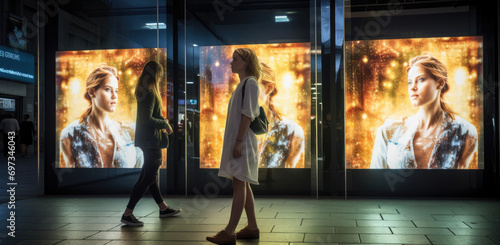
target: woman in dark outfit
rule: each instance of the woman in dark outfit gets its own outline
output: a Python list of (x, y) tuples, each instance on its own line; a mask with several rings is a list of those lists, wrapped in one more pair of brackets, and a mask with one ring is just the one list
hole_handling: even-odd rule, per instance
[(170, 135), (173, 131), (168, 122), (161, 114), (162, 106), (162, 102), (160, 94), (159, 85), (163, 72), (162, 66), (157, 61), (149, 61), (144, 67), (142, 72), (138, 79), (138, 83), (136, 87), (135, 94), (137, 102), (137, 117), (136, 122), (135, 145), (143, 150), (144, 154), (144, 164), (139, 178), (133, 189), (128, 205), (122, 217), (121, 222), (131, 226), (143, 226), (143, 222), (139, 221), (132, 213), (136, 205), (147, 189), (149, 189), (155, 201), (160, 209), (159, 217), (169, 217), (178, 214), (182, 210), (170, 208), (163, 200), (158, 185), (158, 171), (162, 161), (162, 151), (159, 145), (162, 130)]

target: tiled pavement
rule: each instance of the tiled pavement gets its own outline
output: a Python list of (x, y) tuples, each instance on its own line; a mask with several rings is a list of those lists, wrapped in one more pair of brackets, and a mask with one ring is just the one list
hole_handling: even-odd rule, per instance
[[(238, 244), (378, 244), (500, 244), (500, 200), (491, 200), (463, 199), (459, 200), (417, 200), (357, 199), (352, 200), (324, 199), (318, 200), (307, 197), (280, 198), (256, 197), (256, 210), (261, 233), (261, 239), (250, 241), (238, 241)], [(64, 245), (71, 244), (113, 245), (122, 244), (211, 244), (205, 241), (205, 236), (214, 234), (223, 228), (228, 219), (231, 202), (230, 197), (219, 197), (215, 199), (187, 197), (170, 197), (166, 198), (168, 204), (174, 207), (184, 208), (184, 212), (177, 217), (159, 219), (157, 208), (152, 198), (146, 197), (140, 201), (134, 213), (145, 223), (144, 227), (133, 228), (121, 225), (119, 221), (128, 199), (127, 197), (46, 197), (32, 198), (16, 201), (16, 238), (6, 237), (7, 204), (0, 205), (0, 211), (2, 222), (0, 227), (1, 244), (31, 244), (35, 245), (52, 244)], [(239, 228), (245, 226), (246, 220), (244, 213)]]

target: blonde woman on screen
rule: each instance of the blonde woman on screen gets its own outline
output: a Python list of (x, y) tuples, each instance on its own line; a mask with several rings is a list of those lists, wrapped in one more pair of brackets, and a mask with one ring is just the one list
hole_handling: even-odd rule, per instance
[(305, 140), (304, 131), (298, 124), (282, 115), (273, 102), (273, 98), (277, 95), (278, 91), (276, 81), (275, 73), (267, 64), (261, 61), (263, 73), (261, 81), (259, 83), (260, 99), (263, 103), (263, 107), (266, 112), (266, 116), (269, 122), (270, 128), (267, 134), (261, 138), (261, 145), (259, 161), (259, 167), (264, 168), (304, 168)]
[(443, 95), (449, 90), (447, 70), (444, 64), (429, 53), (423, 53), (422, 55), (412, 58), (407, 69), (408, 75), (408, 92), (412, 105), (419, 108), (418, 114), (399, 120), (387, 120), (377, 131), (370, 168), (419, 169), (467, 169), (477, 149), (478, 137), (476, 128), (469, 122), (455, 114), (443, 99)]
[(90, 73), (86, 80), (86, 91), (84, 97), (90, 105), (78, 120), (71, 123), (62, 130), (60, 138), (60, 145), (62, 160), (60, 166), (68, 168), (133, 168), (142, 166), (143, 158), (141, 149), (134, 146), (134, 128), (126, 126), (109, 118), (108, 114), (112, 113), (116, 110), (118, 99), (118, 77), (116, 68), (101, 63), (97, 68)]

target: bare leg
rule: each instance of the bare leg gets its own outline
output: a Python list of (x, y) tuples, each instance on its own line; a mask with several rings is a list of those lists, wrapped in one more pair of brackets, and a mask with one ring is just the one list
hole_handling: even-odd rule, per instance
[(253, 193), (251, 188), (250, 183), (246, 182), (246, 193), (245, 210), (248, 221), (248, 225), (247, 226), (250, 230), (254, 230), (258, 229), (256, 218), (255, 210), (254, 199)]
[(245, 205), (246, 193), (246, 182), (244, 182), (233, 177), (233, 199), (231, 211), (230, 218), (229, 222), (225, 229), (225, 233), (231, 235), (233, 235), (240, 219)]

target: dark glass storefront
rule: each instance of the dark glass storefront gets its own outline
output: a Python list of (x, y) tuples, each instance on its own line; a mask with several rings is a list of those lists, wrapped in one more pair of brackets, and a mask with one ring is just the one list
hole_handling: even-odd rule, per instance
[[(74, 0), (70, 1), (4, 1), (2, 13), (4, 38), (0, 44), (34, 56), (34, 83), (1, 78), (0, 99), (13, 99), (16, 103), (15, 116), (31, 113), (39, 125), (37, 146), (39, 186), (43, 186), (43, 194), (129, 194), (140, 172), (137, 163), (141, 153), (131, 147), (130, 166), (119, 168), (75, 168), (66, 166), (64, 150), (61, 146), (61, 131), (80, 117), (88, 103), (84, 98), (86, 76), (101, 63), (116, 67), (120, 77), (117, 110), (108, 116), (127, 128), (134, 128), (136, 110), (133, 94), (142, 66), (149, 60), (157, 60), (165, 69), (162, 86), (163, 114), (174, 126), (169, 148), (164, 151), (164, 163), (160, 172), (160, 188), (168, 195), (229, 195), (232, 191), (230, 181), (217, 177), (228, 100), (239, 81), (230, 71), (229, 64), (234, 48), (248, 47), (254, 50), (267, 70), (267, 79), (274, 92), (263, 94), (265, 110), (278, 111), (281, 119), (272, 120), (277, 130), (259, 138), (259, 185), (254, 188), (255, 195), (340, 196), (498, 196), (500, 185), (498, 150), (498, 110), (499, 4), (468, 1), (272, 1), (154, 1)], [(411, 167), (381, 168), (373, 159), (374, 152), (381, 148), (376, 145), (377, 129), (388, 120), (410, 117), (418, 112), (408, 97), (408, 65), (410, 58), (428, 51), (444, 62), (448, 70), (450, 89), (444, 97), (456, 114), (473, 125), (477, 133), (470, 159), (461, 161), (466, 169), (415, 169)], [(18, 23), (21, 30), (25, 29), (26, 49), (9, 44), (8, 34)], [(21, 87), (28, 92), (19, 94)]]

